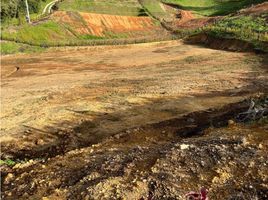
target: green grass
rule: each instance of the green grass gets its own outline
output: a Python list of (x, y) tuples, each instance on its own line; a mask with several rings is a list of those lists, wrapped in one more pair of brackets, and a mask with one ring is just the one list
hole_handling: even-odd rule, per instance
[(47, 21), (47, 22), (36, 25), (30, 25), (26, 24), (18, 28), (18, 30), (14, 32), (14, 31), (3, 30), (1, 35), (3, 39), (19, 41), (20, 42), (26, 41), (29, 43), (39, 43), (37, 44), (47, 43), (51, 41), (60, 40), (68, 40), (73, 39), (76, 37), (72, 35), (64, 28), (64, 27), (57, 23), (53, 21)]
[(257, 40), (262, 42), (268, 42), (268, 28), (266, 20), (267, 16), (268, 18), (268, 13), (258, 17), (248, 16), (240, 16), (226, 17), (219, 21), (215, 24), (206, 28), (205, 29), (209, 30), (214, 33), (218, 36), (223, 36), (233, 38), (242, 39), (250, 41)]
[(45, 50), (45, 48), (43, 48), (36, 46), (32, 46), (18, 43), (12, 42), (8, 42), (9, 41), (5, 42), (1, 42), (1, 46), (0, 47), (2, 56), (3, 55), (19, 53), (34, 53), (41, 52)]
[(18, 28), (18, 30), (16, 31), (3, 30), (1, 35), (2, 39), (7, 40), (15, 41), (24, 43), (38, 45), (42, 46), (47, 46), (47, 44), (51, 44), (60, 42), (63, 43), (68, 43), (69, 41), (84, 40), (88, 40), (105, 39), (102, 37), (100, 37), (88, 34), (84, 35), (79, 34), (74, 31), (71, 26), (68, 26), (68, 24), (61, 24), (54, 21), (46, 21), (48, 22), (41, 23), (37, 25), (30, 25), (26, 24)]
[(145, 12), (144, 11), (140, 5), (137, 0), (94, 0), (66, 0), (62, 2), (59, 5), (60, 10), (69, 11), (89, 12), (92, 13), (109, 14), (113, 15), (134, 16), (144, 16)]
[(5, 159), (7, 160), (0, 160), (0, 166), (3, 165), (5, 165), (12, 166), (16, 164), (16, 162), (10, 159)]
[(265, 0), (163, 0), (163, 2), (175, 4), (181, 7), (182, 9), (194, 11), (197, 14), (206, 16), (225, 15), (236, 11), (246, 6), (251, 6), (249, 5), (265, 2)]
[(159, 20), (164, 19), (162, 18), (167, 18), (169, 17), (169, 13), (168, 13), (160, 6), (160, 2), (157, 0), (142, 0), (140, 1), (143, 7), (145, 8), (146, 12), (147, 12), (153, 17)]
[(85, 34), (87, 35), (80, 35), (79, 38), (85, 40), (97, 40), (104, 39), (104, 37), (97, 36), (91, 35)]
[(246, 41), (254, 45), (256, 48), (261, 49), (265, 51), (268, 51), (268, 28), (266, 20), (268, 16), (268, 14), (264, 14), (262, 15), (257, 17), (253, 16), (227, 16), (220, 20), (216, 23), (210, 26), (205, 27), (202, 31), (207, 33), (213, 36), (220, 38), (237, 39), (241, 40)]

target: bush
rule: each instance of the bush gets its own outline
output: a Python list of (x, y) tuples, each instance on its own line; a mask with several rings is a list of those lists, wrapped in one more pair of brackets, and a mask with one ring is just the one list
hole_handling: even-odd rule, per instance
[[(22, 15), (25, 15), (26, 11), (25, 1), (23, 0), (1, 0), (1, 22), (4, 22), (9, 20), (13, 18), (18, 18)], [(28, 0), (29, 10), (30, 13), (38, 13), (41, 8), (41, 2), (46, 0)]]

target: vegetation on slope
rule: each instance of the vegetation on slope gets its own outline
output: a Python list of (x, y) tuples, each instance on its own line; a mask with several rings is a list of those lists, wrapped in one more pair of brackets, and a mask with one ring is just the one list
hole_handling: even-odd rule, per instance
[(227, 36), (234, 37), (242, 39), (258, 40), (263, 41), (268, 41), (268, 28), (266, 20), (266, 17), (268, 17), (268, 13), (263, 15), (259, 17), (247, 16), (238, 16), (226, 17), (216, 23), (210, 27), (206, 28), (217, 35), (222, 36)]
[(244, 7), (259, 3), (265, 2), (265, 0), (162, 0), (163, 2), (177, 5), (183, 9), (185, 10), (189, 10), (193, 11), (197, 14), (207, 16), (225, 15), (236, 11)]
[(29, 44), (38, 44), (40, 45), (45, 44), (58, 40), (64, 41), (72, 39), (75, 39), (73, 35), (68, 32), (69, 31), (57, 23), (53, 21), (50, 20), (45, 22), (34, 26), (32, 25), (26, 24), (20, 27), (19, 27), (17, 31), (11, 30), (12, 31), (6, 30), (2, 31), (1, 38), (7, 40), (11, 40), (21, 42), (25, 42)]
[[(16, 19), (20, 21), (20, 22), (25, 21), (26, 10), (25, 1), (23, 0), (2, 0), (1, 3), (1, 22), (3, 23), (7, 23), (13, 19)], [(29, 11), (31, 15), (39, 14), (46, 3), (50, 2), (52, 0), (28, 0), (29, 10)]]
[(161, 8), (160, 2), (157, 0), (140, 0), (140, 4), (144, 7), (145, 11), (154, 18), (160, 20), (168, 18), (169, 16), (168, 12), (166, 12), (163, 8), (162, 6)]
[(161, 27), (148, 17), (138, 17), (116, 16), (95, 14), (64, 11), (60, 11), (53, 14), (49, 20), (40, 22), (35, 24), (28, 24), (2, 29), (1, 39), (11, 41), (44, 47), (53, 46), (76, 45), (116, 44), (125, 44), (150, 41), (162, 40), (166, 38), (170, 39), (170, 35), (165, 32)]
[(1, 49), (1, 53), (2, 55), (18, 53), (34, 53), (41, 52), (45, 50), (46, 49), (38, 46), (34, 46), (23, 44), (13, 42), (5, 41), (6, 42), (1, 42), (1, 46), (0, 44)]
[(96, 0), (98, 1), (90, 0), (65, 0), (59, 4), (60, 10), (67, 11), (71, 11), (88, 12), (93, 13), (108, 14), (115, 15), (136, 16), (145, 16), (146, 14), (145, 12), (140, 5), (137, 0), (126, 0), (128, 1), (120, 0)]
[(266, 20), (268, 15), (266, 14), (262, 14), (264, 15), (258, 17), (248, 16), (238, 16), (226, 17), (209, 27), (206, 27), (205, 30), (207, 32), (211, 35), (222, 38), (232, 38), (239, 39), (245, 41), (247, 41), (251, 43), (257, 48), (267, 51), (268, 35), (268, 28)]

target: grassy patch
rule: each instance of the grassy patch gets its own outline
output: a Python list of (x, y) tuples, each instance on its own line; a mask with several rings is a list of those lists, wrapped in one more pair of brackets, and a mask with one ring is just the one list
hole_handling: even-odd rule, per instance
[(17, 163), (16, 162), (10, 159), (5, 159), (7, 160), (0, 160), (0, 166), (3, 165), (13, 166)]
[(233, 38), (242, 40), (247, 41), (253, 44), (257, 47), (261, 49), (266, 49), (265, 45), (264, 44), (268, 42), (268, 29), (266, 19), (268, 15), (268, 14), (264, 14), (264, 15), (258, 17), (248, 16), (242, 16), (226, 17), (219, 21), (215, 24), (211, 26), (205, 28), (205, 31), (217, 37), (229, 38)]
[(244, 16), (227, 17), (217, 22), (214, 26), (221, 29), (225, 29), (226, 31), (235, 32), (233, 33), (237, 32), (234, 30), (240, 30), (241, 34), (240, 35), (246, 34), (250, 34), (255, 33), (264, 34), (268, 32), (268, 28), (267, 24), (266, 19), (268, 16), (268, 14), (264, 14), (264, 15), (260, 17)]
[(246, 6), (251, 6), (249, 5), (265, 2), (265, 0), (163, 0), (163, 2), (175, 4), (181, 7), (182, 9), (194, 11), (197, 15), (198, 14), (206, 16), (225, 15), (236, 11)]
[(104, 37), (97, 36), (91, 35), (90, 35), (86, 34), (88, 35), (80, 35), (79, 38), (85, 40), (91, 40), (104, 39)]
[(42, 48), (37, 46), (33, 46), (22, 44), (17, 43), (13, 42), (2, 42), (1, 45), (1, 54), (3, 55), (19, 53), (32, 53), (41, 52), (45, 50), (45, 48)]
[(65, 28), (55, 22), (51, 21), (47, 21), (47, 22), (36, 25), (29, 25), (27, 24), (20, 27), (19, 28), (16, 32), (9, 32), (8, 30), (4, 30), (1, 35), (3, 39), (14, 40), (14, 41), (25, 42), (36, 44), (43, 44), (59, 40), (66, 41), (64, 40), (72, 39), (75, 37), (74, 36), (68, 32)]
[(145, 12), (140, 5), (137, 0), (130, 0), (126, 1), (120, 0), (90, 0), (66, 0), (59, 4), (60, 11), (61, 10), (68, 11), (72, 11), (87, 12), (94, 13), (107, 14), (116, 15), (135, 16), (144, 16)]
[(169, 18), (169, 14), (160, 6), (160, 2), (156, 0), (140, 0), (140, 1), (142, 5), (146, 11), (147, 12), (152, 16), (157, 19)]

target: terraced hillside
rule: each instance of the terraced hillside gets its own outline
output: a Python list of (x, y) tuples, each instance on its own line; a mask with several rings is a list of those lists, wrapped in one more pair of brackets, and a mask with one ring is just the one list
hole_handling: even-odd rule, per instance
[(119, 37), (136, 37), (153, 34), (162, 29), (158, 26), (156, 24), (150, 17), (146, 17), (123, 16), (100, 14), (86, 13), (60, 12), (60, 11), (53, 14), (52, 19), (61, 24), (63, 24), (71, 28), (76, 34), (81, 35), (90, 35), (104, 37), (108, 38)]
[[(125, 1), (115, 2), (110, 0), (102, 1), (74, 1), (70, 0), (57, 3), (57, 6), (60, 11), (56, 11), (51, 15), (43, 20), (34, 22), (33, 24), (26, 24), (18, 26), (11, 26), (3, 29), (1, 36), (2, 39), (6, 40), (19, 42), (41, 46), (81, 45), (86, 44), (111, 44), (115, 42), (111, 41), (105, 42), (100, 42), (101, 40), (114, 39), (125, 39), (119, 42), (127, 43), (143, 41), (150, 41), (162, 38), (169, 38), (170, 34), (161, 27), (160, 23), (148, 16), (147, 16), (141, 5), (136, 1)], [(128, 39), (133, 39), (129, 41)]]

